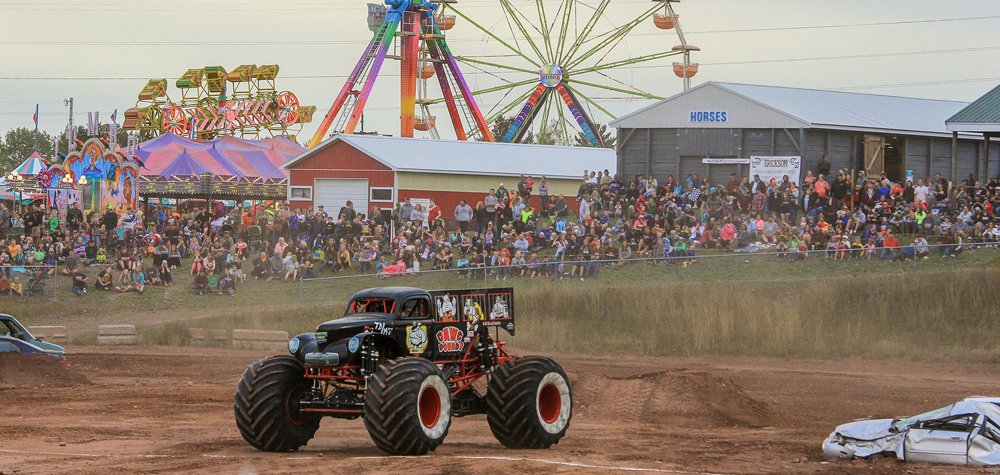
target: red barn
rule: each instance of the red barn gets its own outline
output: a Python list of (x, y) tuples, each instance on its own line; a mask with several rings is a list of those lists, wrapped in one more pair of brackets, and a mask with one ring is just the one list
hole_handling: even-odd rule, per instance
[(396, 203), (409, 197), (414, 204), (433, 200), (441, 207), (444, 217), (452, 219), (455, 208), (463, 198), (473, 207), (491, 189), (502, 183), (510, 190), (516, 190), (520, 175), (530, 175), (535, 181), (535, 200), (541, 176), (548, 177), (551, 196), (563, 194), (573, 203), (585, 170), (617, 172), (615, 150), (592, 148), (406, 138), (365, 135), (337, 135), (283, 165), (289, 172), (289, 202), (292, 208), (316, 208), (322, 204), (328, 213), (334, 213), (350, 199), (359, 212), (369, 212), (374, 208), (384, 211), (392, 209)]

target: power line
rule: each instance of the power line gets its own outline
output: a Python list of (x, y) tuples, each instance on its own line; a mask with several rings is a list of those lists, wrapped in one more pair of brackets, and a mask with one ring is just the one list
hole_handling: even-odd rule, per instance
[(993, 77), (975, 78), (929, 81), (887, 84), (882, 84), (858, 86), (852, 86), (832, 88), (838, 90), (848, 91), (852, 90), (871, 89), (889, 88), (919, 86), (936, 85), (962, 84), (967, 83), (1000, 81), (1000, 76)]
[[(140, 47), (163, 46), (307, 46), (357, 44), (367, 44), (369, 41), (351, 40), (287, 40), (265, 41), (254, 40), (238, 41), (95, 41), (61, 40), (46, 41), (32, 40), (2, 40), (0, 45), (23, 46), (78, 46), (82, 47), (105, 46), (133, 46)], [(783, 27), (694, 31), (688, 33), (704, 35), (757, 32), (790, 31), (900, 25), (972, 21), (995, 19), (1000, 19), (1000, 15), (987, 16), (948, 18), (862, 23)], [(481, 42), (482, 38), (452, 38), (448, 38), (448, 42)], [(663, 33), (633, 33), (628, 36), (658, 36)]]
[[(752, 60), (725, 62), (699, 63), (704, 66), (723, 66), (757, 64), (769, 64), (791, 62), (819, 61), (853, 59), (934, 54), (962, 53), (1000, 50), (1000, 46), (986, 46), (984, 47), (958, 48), (954, 49), (909, 51), (852, 55), (817, 57), (789, 58)], [(48, 81), (52, 80), (81, 81), (147, 80), (158, 77), (163, 78), (172, 76), (158, 76), (0, 76), (0, 80), (29, 80)], [(282, 79), (314, 79), (347, 78), (349, 75), (337, 74), (320, 74), (316, 75), (294, 75), (282, 76)], [(635, 66), (631, 69), (646, 69), (672, 67), (672, 65), (646, 65), (642, 66)], [(487, 74), (491, 71), (465, 73), (466, 76), (481, 74)], [(398, 74), (383, 74), (384, 77), (398, 77)], [(509, 71), (499, 71), (505, 73)]]

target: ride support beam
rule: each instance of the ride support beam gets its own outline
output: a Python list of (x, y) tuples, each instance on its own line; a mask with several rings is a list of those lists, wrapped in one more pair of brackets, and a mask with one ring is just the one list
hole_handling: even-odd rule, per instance
[(402, 19), (402, 15), (398, 13), (389, 13), (386, 17), (385, 21), (388, 27), (384, 31), (379, 43), (378, 49), (363, 87), (355, 103), (350, 117), (345, 127), (344, 133), (352, 135), (361, 119), (364, 109), (386, 57), (388, 50)]
[(364, 69), (365, 69), (371, 57), (380, 45), (381, 37), (374, 35), (370, 43), (364, 51), (348, 79), (335, 99), (331, 107), (320, 124), (309, 143), (307, 148), (313, 148), (322, 142), (326, 134), (342, 108)]
[(566, 88), (564, 84), (558, 84), (557, 89), (560, 96), (566, 104), (584, 134), (591, 143), (596, 146), (604, 146), (603, 140), (596, 131), (596, 128), (591, 120), (580, 106), (574, 95)]
[(414, 138), (415, 114), (415, 106), (417, 87), (418, 58), (420, 39), (420, 16), (418, 12), (408, 11), (403, 13), (401, 37), (401, 94), (400, 137)]
[[(440, 54), (445, 61), (464, 100), (467, 108), (473, 119), (475, 127), (479, 130), (483, 141), (490, 142), (495, 142), (494, 138), (488, 124), (485, 119), (458, 65), (456, 58), (451, 52), (445, 40), (441, 39), (436, 39)], [(435, 23), (434, 32), (437, 37), (443, 38), (443, 34)]]
[(435, 69), (435, 73), (442, 91), (442, 95), (450, 116), (456, 135), (457, 140), (467, 140), (467, 135), (459, 112), (458, 107), (447, 76), (447, 71), (444, 66), (442, 61), (436, 61), (442, 58), (442, 54), (436, 41), (428, 41), (427, 44), (429, 53), (434, 61), (432, 63)]
[(542, 84), (538, 84), (512, 123), (501, 141), (509, 143), (520, 141), (533, 120), (548, 94), (549, 88)]

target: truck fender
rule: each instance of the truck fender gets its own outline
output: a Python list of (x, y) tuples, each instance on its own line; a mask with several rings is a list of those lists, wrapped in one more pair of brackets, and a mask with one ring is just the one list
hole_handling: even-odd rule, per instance
[[(319, 341), (317, 338), (315, 333), (303, 333), (294, 337), (289, 343), (289, 350), (297, 346), (296, 351), (290, 353), (298, 360), (304, 363), (304, 359), (305, 355), (311, 353), (319, 351)], [(298, 341), (297, 345), (293, 343), (296, 339)]]

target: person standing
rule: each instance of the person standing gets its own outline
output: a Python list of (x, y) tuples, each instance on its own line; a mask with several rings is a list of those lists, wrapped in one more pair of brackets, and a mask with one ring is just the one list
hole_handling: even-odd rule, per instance
[(541, 203), (541, 212), (543, 216), (548, 216), (549, 194), (549, 184), (546, 176), (542, 176), (541, 181), (539, 185), (539, 192)]
[(466, 200), (461, 200), (459, 205), (455, 209), (455, 218), (458, 223), (459, 229), (462, 234), (467, 232), (469, 223), (473, 217), (473, 209), (467, 204)]
[(487, 216), (487, 221), (496, 222), (496, 216), (498, 200), (498, 192), (494, 189), (490, 189), (490, 193), (484, 198), (484, 204)]
[(404, 223), (410, 220), (411, 215), (414, 208), (411, 203), (410, 198), (406, 198), (403, 203), (400, 204), (399, 209), (399, 214), (398, 218), (400, 227)]
[(108, 205), (107, 210), (102, 219), (102, 223), (105, 228), (105, 239), (110, 240), (115, 232), (115, 229), (117, 226), (119, 218), (112, 205)]
[(79, 231), (84, 220), (83, 214), (78, 203), (73, 203), (72, 207), (66, 212), (66, 219), (70, 231), (73, 232)]

